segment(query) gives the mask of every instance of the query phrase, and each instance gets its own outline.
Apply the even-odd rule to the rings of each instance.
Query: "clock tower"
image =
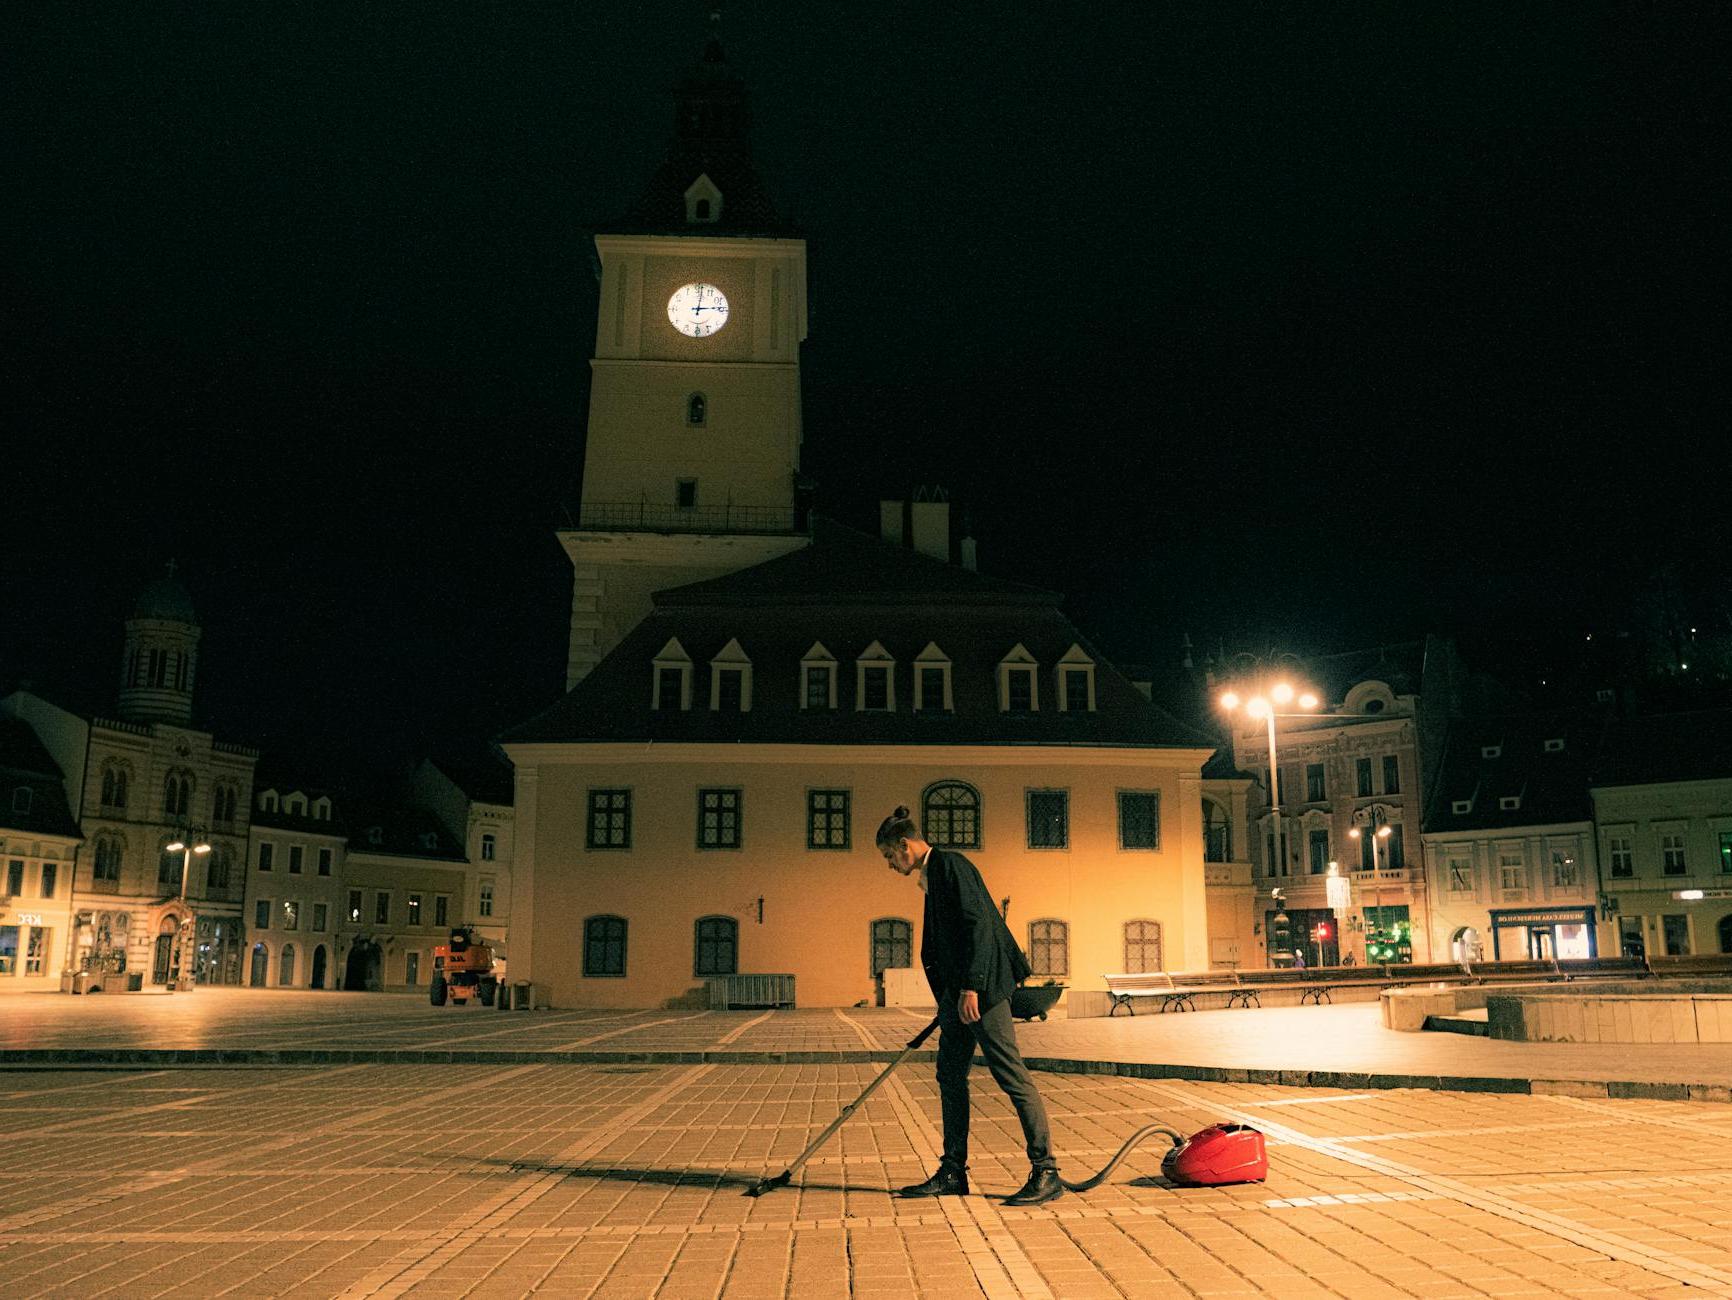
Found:
[[[779,218],[751,163],[748,94],[712,32],[701,61],[678,85],[674,140],[631,214],[595,234],[600,290],[581,501],[578,517],[559,537],[575,568],[567,688],[574,686],[650,611],[651,592],[757,565],[806,544],[806,522],[796,483],[802,434],[799,348],[806,335],[806,242]]]

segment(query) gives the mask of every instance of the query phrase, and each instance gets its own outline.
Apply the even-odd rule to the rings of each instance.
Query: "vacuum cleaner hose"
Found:
[[[1073,1182],[1060,1178],[1060,1182],[1068,1191],[1079,1192],[1090,1190],[1103,1182],[1122,1161],[1128,1153],[1150,1136],[1156,1134],[1166,1136],[1175,1148],[1185,1140],[1183,1136],[1172,1129],[1158,1124],[1151,1124],[1134,1132],[1102,1170],[1085,1180]]]

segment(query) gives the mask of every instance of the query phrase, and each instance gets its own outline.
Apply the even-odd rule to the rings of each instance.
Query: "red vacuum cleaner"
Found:
[[[1229,1185],[1264,1181],[1268,1171],[1264,1137],[1259,1131],[1245,1124],[1219,1123],[1186,1137],[1163,1125],[1149,1125],[1135,1131],[1101,1171],[1086,1180],[1075,1182],[1059,1179],[1068,1190],[1081,1193],[1100,1185],[1127,1154],[1149,1137],[1160,1133],[1173,1144],[1162,1163],[1162,1175],[1175,1185],[1190,1187]],[[913,1051],[923,1044],[939,1026],[936,1016],[791,1164],[779,1174],[759,1180],[743,1194],[755,1198],[789,1184],[793,1176]]]

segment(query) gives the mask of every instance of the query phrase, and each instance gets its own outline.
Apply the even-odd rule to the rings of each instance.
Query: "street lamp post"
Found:
[[[1276,720],[1278,716],[1307,716],[1304,712],[1280,714],[1278,706],[1296,703],[1301,711],[1315,710],[1319,702],[1317,695],[1309,690],[1299,692],[1287,681],[1279,680],[1272,683],[1259,682],[1248,696],[1241,696],[1238,691],[1228,690],[1219,697],[1219,705],[1230,714],[1234,714],[1242,705],[1248,718],[1265,723],[1269,760],[1269,786],[1271,841],[1272,848],[1269,868],[1272,878],[1285,875],[1286,847],[1282,837]]]
[[[182,926],[179,963],[175,971],[171,972],[170,989],[177,990],[182,976],[189,990],[195,984],[193,969],[196,959],[196,919],[188,901],[188,889],[191,861],[194,855],[205,855],[211,852],[212,845],[202,841],[174,841],[164,847],[166,852],[181,852],[183,863],[178,897],[187,914]]]
[[[1381,921],[1381,882],[1378,875],[1379,870],[1378,847],[1379,841],[1387,841],[1391,834],[1391,829],[1386,820],[1386,816],[1381,807],[1374,804],[1367,811],[1367,825],[1370,829],[1371,861],[1371,882],[1374,898],[1373,909],[1380,925]],[[1348,830],[1349,838],[1362,842],[1366,831],[1357,825]]]

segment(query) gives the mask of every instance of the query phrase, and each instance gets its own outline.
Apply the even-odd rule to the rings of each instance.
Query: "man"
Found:
[[[1031,1172],[1026,1184],[1003,1203],[1014,1206],[1035,1205],[1060,1197],[1064,1191],[1050,1147],[1050,1132],[1044,1105],[1017,1047],[1009,1000],[1015,985],[1032,971],[973,864],[963,855],[930,846],[905,807],[900,805],[878,829],[877,847],[891,868],[904,876],[917,875],[925,896],[921,960],[937,1005],[940,1028],[937,1069],[943,1124],[943,1156],[938,1170],[924,1182],[900,1189],[903,1197],[968,1194],[967,1157],[970,1112],[968,1077],[977,1044],[995,1081],[1011,1099],[1023,1130]]]

